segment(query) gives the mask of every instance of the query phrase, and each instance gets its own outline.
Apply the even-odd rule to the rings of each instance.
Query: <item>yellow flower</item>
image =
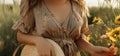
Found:
[[[91,37],[91,35],[88,35],[86,38],[87,41],[90,41]]]
[[[114,28],[119,31],[120,31],[120,27],[116,27],[118,28]]]
[[[109,32],[108,35],[109,39],[113,42],[116,42],[116,38],[114,37],[114,33],[113,32]]]
[[[116,42],[116,39],[113,37],[109,37],[112,42]]]
[[[95,17],[94,18],[92,22],[92,23],[96,24],[100,24],[102,21],[102,19],[98,17],[99,18]]]
[[[111,28],[107,28],[106,32],[111,32],[113,30]]]
[[[115,18],[115,22],[116,24],[120,24],[120,15]]]
[[[108,31],[108,36],[110,39],[111,40],[114,42],[115,42],[117,37],[120,37],[120,27],[118,27],[114,29],[109,32]]]
[[[116,37],[120,37],[120,27],[116,27],[118,28],[115,28],[114,32],[116,36]]]

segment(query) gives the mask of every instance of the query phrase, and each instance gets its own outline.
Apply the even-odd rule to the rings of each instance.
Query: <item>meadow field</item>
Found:
[[[87,37],[86,40],[87,38],[87,42],[88,41],[94,44],[94,45],[107,47],[112,49],[113,48],[115,49],[112,51],[116,51],[117,49],[117,53],[116,56],[119,56],[120,54],[120,8],[103,7],[91,7],[89,8],[90,12],[90,17],[88,17],[88,18],[90,33]],[[19,5],[15,4],[17,5],[7,5],[1,4],[0,7],[0,56],[12,56],[13,52],[15,49],[19,44],[16,39],[16,32],[11,29],[12,26],[17,19],[19,19],[20,16],[19,15],[20,12]],[[90,56],[89,53],[88,53],[81,51],[82,55],[83,56]]]

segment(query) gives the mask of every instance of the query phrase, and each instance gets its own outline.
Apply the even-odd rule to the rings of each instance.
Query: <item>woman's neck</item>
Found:
[[[45,3],[49,5],[52,5],[57,6],[66,4],[68,0],[44,0]]]

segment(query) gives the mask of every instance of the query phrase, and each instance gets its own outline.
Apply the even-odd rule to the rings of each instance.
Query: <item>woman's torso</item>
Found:
[[[53,40],[60,45],[60,46],[64,52],[65,54],[65,56],[76,56],[76,54],[78,51],[77,44],[76,46],[75,40],[76,40],[80,37],[81,33],[81,29],[83,24],[83,20],[80,15],[79,11],[77,7],[78,5],[77,6],[76,2],[72,2],[72,8],[66,20],[66,21],[63,22],[63,24],[59,24],[59,22],[54,19],[51,15],[51,14],[45,5],[43,3],[41,7],[39,6],[37,6],[35,7],[33,12],[34,12],[35,21],[36,27],[36,35],[39,35],[45,37],[43,38],[48,38]]]

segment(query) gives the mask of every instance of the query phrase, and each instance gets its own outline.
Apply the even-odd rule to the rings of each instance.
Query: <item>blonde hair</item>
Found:
[[[27,4],[23,6],[29,7],[26,9],[26,12],[27,10],[26,15],[28,11],[29,13],[36,5],[41,4],[41,1],[43,0],[21,0],[24,1],[23,3]],[[69,0],[71,1],[75,1],[79,4],[82,15],[90,16],[89,15],[89,11],[87,6],[86,5],[85,0]],[[22,2],[21,1],[21,3],[22,3]],[[21,10],[22,10],[22,9],[21,8]]]
[[[85,0],[77,0],[78,4],[79,4],[82,15],[90,16],[89,13],[88,7],[87,6],[85,2]]]
[[[24,28],[30,31],[29,32],[31,32],[33,29],[34,31],[35,23],[35,19],[34,21],[35,17],[32,15],[34,15],[33,10],[33,8],[37,6],[37,5],[41,5],[41,1],[43,0],[21,0],[20,11],[21,9],[20,14],[20,15],[23,21],[23,23],[26,28]],[[88,15],[89,17],[89,11],[84,0],[69,0],[71,1],[75,1],[76,3],[76,5],[77,3],[79,7],[77,7],[81,9],[79,9],[80,11],[81,17],[83,17],[83,19],[86,19]],[[29,30],[29,29],[30,29],[31,30]]]

